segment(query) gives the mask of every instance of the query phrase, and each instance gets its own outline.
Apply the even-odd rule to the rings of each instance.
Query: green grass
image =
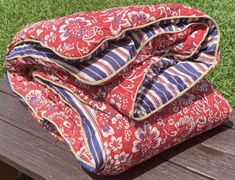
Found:
[[[235,5],[234,0],[228,0],[224,1],[220,0],[211,0],[165,1],[154,0],[150,1],[142,0],[74,0],[19,0],[0,0],[0,72],[0,78],[3,77],[3,73],[4,69],[3,64],[5,57],[5,52],[7,45],[18,30],[27,24],[32,22],[62,16],[81,11],[89,11],[119,6],[124,6],[134,4],[139,4],[162,3],[166,2],[173,3],[180,3],[186,5],[188,5],[201,10],[205,12],[217,21],[221,30],[221,60],[219,64],[208,76],[211,83],[218,86],[219,89],[228,100],[233,107],[235,107],[235,35]]]

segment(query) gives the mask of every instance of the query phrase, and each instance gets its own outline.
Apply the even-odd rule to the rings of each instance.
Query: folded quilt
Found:
[[[231,114],[230,106],[220,93],[203,78],[217,63],[219,59],[218,45],[220,36],[218,27],[214,20],[200,11],[184,6],[176,4],[153,5],[122,7],[91,12],[82,12],[59,18],[43,21],[29,25],[16,34],[12,42],[8,47],[6,62],[6,79],[13,92],[18,95],[22,103],[26,105],[34,117],[54,136],[68,145],[78,161],[87,170],[104,175],[114,175],[120,173],[181,142],[210,129],[226,121]]]

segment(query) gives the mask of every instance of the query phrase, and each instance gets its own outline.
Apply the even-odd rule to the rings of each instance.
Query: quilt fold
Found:
[[[214,20],[202,12],[192,8],[177,4],[160,4],[152,5],[121,7],[91,12],[81,12],[62,17],[30,24],[17,33],[7,50],[6,67],[6,79],[12,91],[16,93],[32,114],[51,134],[68,145],[78,161],[85,169],[103,175],[114,175],[122,172],[181,142],[210,129],[226,121],[231,115],[231,108],[222,96],[204,77],[219,61],[219,43],[220,35],[218,26]]]

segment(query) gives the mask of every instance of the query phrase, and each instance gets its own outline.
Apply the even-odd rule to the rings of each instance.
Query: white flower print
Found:
[[[110,141],[109,146],[113,151],[117,151],[117,150],[122,148],[122,137],[117,137],[117,138],[113,136],[111,138],[111,143]]]
[[[111,152],[109,148],[108,147],[109,145],[107,141],[104,142],[104,147],[106,155],[109,156]]]
[[[169,120],[168,118],[168,123],[169,125],[173,125],[174,123],[174,121],[171,117]]]
[[[90,20],[87,20],[83,17],[78,17],[74,18],[69,18],[65,20],[65,24],[60,27],[59,32],[60,33],[61,33],[60,37],[62,41],[64,41],[70,37],[78,39],[82,38],[84,34],[84,31],[85,27],[91,25],[91,24]]]
[[[54,43],[56,39],[56,34],[53,32],[51,32],[45,36],[44,41],[46,45],[51,44],[49,43]]]
[[[37,28],[36,33],[39,38],[40,34],[44,31],[42,29],[38,29]]]
[[[105,166],[105,170],[104,170],[106,173],[112,175],[110,174],[114,175],[119,173],[123,171],[124,169],[124,167],[122,166],[120,166],[120,160],[117,164],[116,161],[111,157],[113,156],[107,156],[107,165]]]
[[[198,101],[195,103],[195,107],[194,105],[192,113],[199,114],[207,112],[205,105],[202,101]]]
[[[48,117],[49,118],[53,120],[53,119],[60,118],[62,121],[63,119],[63,115],[64,117],[65,113],[61,111],[60,112],[56,112],[56,110],[59,108],[56,106],[50,106],[53,107],[49,110],[52,112]],[[66,127],[66,123],[64,124]],[[68,121],[64,121],[66,122]]]
[[[183,108],[183,113],[187,114],[188,112],[188,108],[184,107],[186,108]]]
[[[155,149],[160,146],[161,139],[159,130],[155,127],[151,127],[153,126],[150,124],[144,124],[144,126],[142,129],[141,127],[137,128],[137,129],[134,134],[135,134],[136,139],[138,139],[133,142],[132,152],[136,152],[141,151],[142,154],[146,154],[150,149]]]
[[[111,120],[112,124],[116,124],[117,122],[122,120],[123,116],[121,114],[117,114],[117,115],[112,117]]]
[[[42,94],[43,93],[39,90],[31,90],[26,96],[26,98],[30,105],[34,106],[40,103],[42,99],[41,100]]]
[[[126,130],[125,133],[125,139],[126,141],[130,141],[131,137],[131,131],[130,130]]]
[[[155,12],[156,10],[154,5],[149,7],[150,12]]]
[[[125,163],[126,162],[128,157],[129,157],[129,154],[128,154],[123,151],[123,152],[119,154],[115,154],[114,156],[115,162],[116,160],[115,164]]]
[[[88,47],[83,47],[81,50],[84,54],[89,52],[89,51]]]
[[[113,156],[109,155],[107,157],[107,164],[105,168],[105,172],[109,172],[107,173],[110,174],[114,175],[119,173],[123,171],[126,167],[130,167],[137,162],[131,157],[134,157],[124,151],[118,153]]]
[[[180,117],[179,121],[176,122],[174,126],[176,127],[177,131],[177,139],[178,137],[177,141],[180,142],[192,132],[195,126],[195,123],[193,117],[189,116],[185,116],[181,118]]]
[[[120,114],[117,114],[116,117],[116,124],[115,122],[117,129],[118,130],[128,129],[130,127],[129,123],[128,118],[124,117]]]
[[[128,20],[128,19],[125,18],[126,13],[125,12],[122,12],[118,13],[114,16],[112,16],[105,18],[103,22],[109,22],[111,23],[110,28],[111,31],[113,35],[115,35],[119,34],[123,26],[124,27],[128,27],[130,24]]]
[[[94,37],[98,34],[99,35],[103,35],[104,33],[102,30],[102,28],[98,26],[94,26],[86,28],[83,38],[84,41],[92,41]]]
[[[64,43],[64,49],[67,50],[71,50],[75,48],[73,47],[75,47],[73,43]]]
[[[205,127],[206,126],[207,118],[205,116],[201,116],[199,117],[197,123],[198,121],[198,128],[201,129]]]
[[[143,22],[148,22],[149,18],[150,18],[150,14],[148,14],[142,11],[136,12],[138,11],[132,11],[128,13],[128,17],[130,21],[130,22],[134,23],[134,25],[138,24],[140,22],[145,21]]]
[[[121,100],[122,100],[120,96],[115,94],[111,96],[113,97],[110,99],[110,103],[113,105],[115,105],[119,110],[121,107]]]

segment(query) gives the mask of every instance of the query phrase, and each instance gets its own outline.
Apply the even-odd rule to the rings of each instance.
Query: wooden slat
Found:
[[[225,130],[221,132],[210,138],[209,138],[200,144],[202,144],[210,148],[212,148],[216,150],[220,151],[224,153],[230,154],[234,156],[235,156],[235,130],[233,129],[227,129],[221,126],[222,127],[218,127]]]
[[[121,176],[117,176],[117,179],[131,179],[142,180],[147,179],[145,180],[168,179],[173,179],[177,180],[188,179],[192,180],[195,179],[201,179],[199,180],[205,179],[209,179],[205,177],[186,169],[174,164],[167,161],[162,160],[160,156],[156,156],[145,162],[129,170],[122,175]],[[109,177],[109,179],[110,179],[114,177]]]
[[[217,136],[218,133],[224,132],[229,129],[222,126],[220,126],[208,132],[198,136],[175,147],[165,152],[161,155],[164,159],[198,173],[199,174],[207,176],[208,178],[217,179],[235,179],[235,156],[231,154],[235,153],[233,152],[227,153],[220,150],[211,146],[203,145],[204,141],[205,143],[212,138]],[[227,143],[224,143],[227,147],[234,146],[234,141],[229,139],[227,139]]]
[[[188,169],[199,173],[200,174],[208,175],[208,177],[211,177],[215,179],[235,179],[235,157],[228,154],[223,153],[212,148],[209,148],[200,144],[188,149],[183,153],[179,155],[172,158],[171,161],[172,162],[180,163],[181,165],[186,167]]]
[[[8,86],[4,80],[0,80],[0,92],[8,94],[11,96],[16,97],[16,93],[15,95],[12,91],[10,91]]]

